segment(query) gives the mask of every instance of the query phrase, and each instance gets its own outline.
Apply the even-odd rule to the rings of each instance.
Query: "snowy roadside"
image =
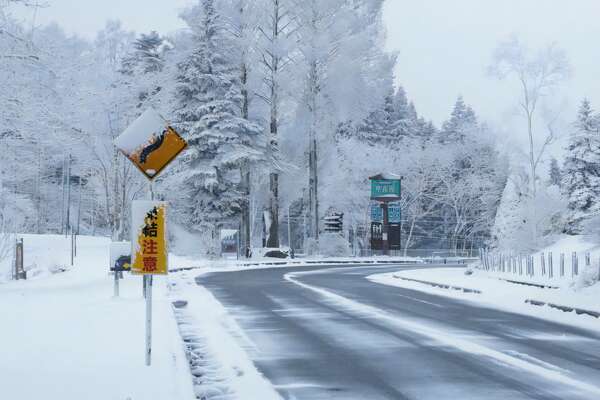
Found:
[[[270,382],[257,370],[248,354],[253,351],[254,345],[220,302],[206,289],[195,282],[196,277],[207,273],[272,268],[289,268],[319,264],[378,264],[401,263],[421,263],[421,260],[409,257],[331,258],[316,258],[288,260],[269,259],[235,260],[207,260],[178,256],[171,253],[169,262],[172,270],[169,276],[169,296],[179,327],[179,332],[185,345],[193,381],[195,394],[199,398],[215,398],[233,400],[255,399],[268,400],[282,399]]]
[[[108,272],[108,240],[103,238],[79,237],[78,256],[73,267],[62,273],[51,274],[54,265],[64,265],[69,258],[69,239],[59,236],[46,236],[26,235],[25,240],[25,263],[38,272],[31,280],[5,282],[0,287],[0,397],[5,399],[170,400],[190,400],[194,398],[188,366],[167,295],[165,278],[157,277],[154,287],[153,362],[151,367],[144,366],[144,307],[141,279],[127,274],[121,282],[120,298],[113,298],[113,281]]]
[[[416,290],[436,295],[440,295],[474,302],[479,305],[542,318],[598,331],[600,327],[600,319],[586,315],[578,315],[574,312],[565,312],[547,306],[541,307],[527,304],[525,300],[532,300],[586,309],[600,312],[600,284],[577,290],[567,286],[556,289],[544,289],[536,287],[519,285],[488,276],[483,270],[473,270],[473,275],[465,275],[466,268],[435,268],[431,269],[412,270],[372,275],[366,278],[376,283]],[[422,283],[414,280],[429,282],[441,285],[448,285],[482,292],[480,293],[467,293],[463,291],[437,287]]]
[[[252,346],[241,329],[220,302],[205,288],[196,284],[194,278],[199,275],[198,271],[181,271],[169,275],[169,298],[178,305],[174,310],[182,339],[185,343],[190,366],[193,377],[194,389],[197,398],[206,399],[214,398],[231,400],[246,399],[277,400],[281,398],[269,382],[255,367],[245,349]]]

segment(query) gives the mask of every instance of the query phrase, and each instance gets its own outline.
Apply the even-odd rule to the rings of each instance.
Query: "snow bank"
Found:
[[[485,271],[474,270],[472,275],[465,275],[466,268],[434,268],[430,269],[413,270],[371,275],[368,279],[377,283],[401,287],[478,303],[478,304],[517,313],[534,316],[578,326],[589,329],[600,330],[600,320],[591,316],[568,313],[547,307],[537,307],[524,303],[529,299],[600,312],[600,284],[580,290],[567,287],[556,289],[547,289],[510,283],[487,275]],[[481,291],[481,294],[467,293],[434,287],[421,283],[403,280],[403,278],[425,281],[443,285],[449,285]]]
[[[125,279],[121,281],[121,297],[113,298],[113,279],[108,273],[109,241],[103,238],[80,237],[74,267],[61,274],[36,275],[35,279],[24,281],[11,281],[0,286],[0,393],[2,398],[11,399],[114,400],[189,400],[194,399],[189,371],[181,343],[178,339],[177,327],[166,296],[165,279],[155,278],[154,295],[153,366],[144,366],[144,307],[141,278],[125,274]],[[70,260],[70,249],[61,237],[25,235],[25,265],[36,265],[35,270],[49,271],[53,265],[63,265]]]
[[[43,235],[45,236],[22,234],[24,235],[16,235],[17,240],[23,238],[24,248],[24,267],[27,272],[28,279],[38,279],[56,273],[62,272],[71,268],[70,264],[71,254],[71,237],[60,235]],[[0,281],[6,281],[11,279],[14,260],[14,254],[2,261],[0,272]],[[85,247],[88,243],[86,238],[80,236],[78,242],[78,250],[85,251]]]

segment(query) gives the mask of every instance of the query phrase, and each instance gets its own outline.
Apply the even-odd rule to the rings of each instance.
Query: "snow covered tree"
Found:
[[[466,105],[461,95],[459,96],[454,106],[450,119],[445,122],[444,123],[440,132],[439,133],[439,139],[442,144],[455,143],[464,143],[464,142],[469,130],[475,129],[478,124],[476,116],[472,108]]]
[[[308,153],[307,161],[308,183],[308,212],[311,238],[319,239],[320,210],[333,204],[325,204],[329,196],[323,196],[320,187],[328,187],[328,175],[321,172],[336,169],[335,158],[319,156],[335,151],[334,137],[340,123],[351,118],[361,120],[373,109],[372,104],[384,97],[384,90],[391,88],[392,80],[391,67],[395,58],[391,57],[382,50],[381,34],[382,30],[382,2],[377,0],[335,0],[327,1],[310,0],[297,3],[294,11],[297,16],[299,52],[301,62],[299,76],[303,84],[302,95],[297,113],[304,120],[305,143]]]
[[[232,64],[228,56],[229,42],[214,0],[200,0],[197,5],[184,14],[183,18],[194,33],[196,47],[186,59],[178,65],[177,90],[176,125],[185,136],[190,146],[174,174],[186,195],[185,213],[189,218],[189,225],[195,229],[208,228],[213,232],[212,237],[216,238],[216,230],[228,224],[232,224],[241,211],[244,199],[239,187],[240,181],[239,168],[243,163],[261,161],[264,156],[261,144],[261,127],[240,116],[240,105],[242,100],[241,87],[237,66]]]
[[[258,89],[256,84],[257,70],[256,65],[260,65],[260,60],[257,56],[258,38],[257,32],[260,20],[260,3],[246,0],[224,0],[222,6],[227,31],[231,34],[232,46],[231,62],[238,66],[241,94],[240,110],[242,119],[250,119],[250,106],[255,93]],[[241,233],[241,241],[243,249],[251,249],[251,236],[252,236],[250,200],[252,196],[252,177],[259,175],[253,170],[253,164],[245,163],[240,167],[241,182],[240,189],[244,194],[240,223]]]
[[[542,146],[536,147],[534,141],[535,118],[542,100],[563,81],[570,76],[570,66],[565,52],[554,43],[534,53],[529,50],[515,35],[497,45],[493,55],[493,62],[489,69],[489,74],[502,80],[514,76],[518,82],[520,90],[519,101],[519,106],[525,117],[527,122],[529,168],[531,177],[530,182],[532,189],[532,196],[536,197],[537,185],[537,169],[540,161],[549,143],[554,140],[554,135],[551,129],[546,137]],[[534,231],[534,236],[538,235]]]
[[[376,143],[380,143],[398,147],[402,140],[421,136],[418,116],[414,105],[408,101],[406,93],[400,85],[395,93],[390,92],[384,99],[383,105],[370,113],[361,124],[357,126],[355,131],[351,133],[364,140],[367,144],[372,145]]]
[[[279,247],[280,169],[278,162],[280,148],[279,143],[280,130],[282,123],[282,113],[281,106],[284,100],[285,90],[283,83],[283,73],[291,65],[291,56],[294,46],[294,41],[291,36],[295,29],[295,19],[292,13],[295,3],[291,0],[261,0],[260,6],[264,16],[257,27],[261,35],[256,49],[260,54],[262,68],[261,73],[264,84],[263,90],[259,91],[258,95],[268,106],[268,117],[269,135],[267,153],[271,164],[269,170],[269,193],[268,206],[264,213],[265,243],[267,247]]]
[[[548,184],[556,186],[560,188],[561,186],[562,176],[562,172],[558,162],[556,158],[553,157],[551,160],[549,170],[549,179]]]
[[[562,173],[562,189],[564,194],[568,199],[568,213],[566,231],[572,234],[580,233],[582,228],[581,223],[587,218],[600,212],[600,154],[600,130],[589,100],[584,100],[580,106],[577,119],[569,143]]]
[[[134,52],[123,60],[123,66],[124,72],[128,72],[133,73],[133,70],[139,68],[143,73],[148,73],[161,71],[164,67],[164,53],[169,47],[168,42],[155,31],[152,31],[148,34],[142,34],[133,42]]]
[[[499,248],[503,250],[515,251],[522,250],[530,250],[533,246],[531,239],[531,223],[528,219],[527,209],[530,203],[529,196],[528,178],[526,174],[522,173],[513,173],[507,181],[504,189],[492,232],[495,244]]]

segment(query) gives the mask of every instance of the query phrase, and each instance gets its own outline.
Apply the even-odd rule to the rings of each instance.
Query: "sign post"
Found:
[[[114,296],[119,297],[119,278],[123,271],[131,271],[131,242],[112,242],[110,246],[110,271],[114,273]]]
[[[389,206],[389,202],[394,202],[400,200],[401,196],[401,177],[388,175],[379,174],[369,178],[371,182],[371,200],[379,201],[381,209],[381,216],[382,220],[381,227],[381,247],[384,255],[389,255],[390,245],[390,212],[393,208]],[[399,215],[400,211],[398,206],[398,212],[394,207],[392,214],[395,220],[397,214]],[[372,213],[372,215],[377,213]]]
[[[24,249],[23,240],[22,238],[16,242],[15,255],[15,280],[26,279],[26,273],[24,269]]]
[[[120,135],[115,141],[115,145],[140,171],[150,182],[150,200],[144,201],[134,201],[132,205],[132,213],[131,272],[135,275],[142,275],[145,301],[146,317],[145,321],[146,331],[146,341],[145,362],[147,366],[151,365],[152,315],[152,295],[153,275],[168,275],[168,251],[166,227],[166,217],[167,203],[154,201],[154,195],[152,181],[172,161],[188,146],[185,141],[154,109],[149,108]]]

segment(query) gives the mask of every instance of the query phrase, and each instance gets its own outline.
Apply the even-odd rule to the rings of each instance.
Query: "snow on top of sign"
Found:
[[[114,143],[118,148],[127,153],[131,153],[148,142],[152,135],[160,135],[167,125],[168,125],[165,119],[160,116],[157,111],[152,108],[148,108],[145,112],[136,119],[120,136],[116,138]]]
[[[226,239],[232,239],[238,232],[238,230],[230,229],[222,229],[220,232],[220,236],[221,240]]]
[[[374,180],[397,180],[402,179],[402,176],[400,175],[395,174],[391,173],[379,173],[379,174],[369,177],[369,179]]]

